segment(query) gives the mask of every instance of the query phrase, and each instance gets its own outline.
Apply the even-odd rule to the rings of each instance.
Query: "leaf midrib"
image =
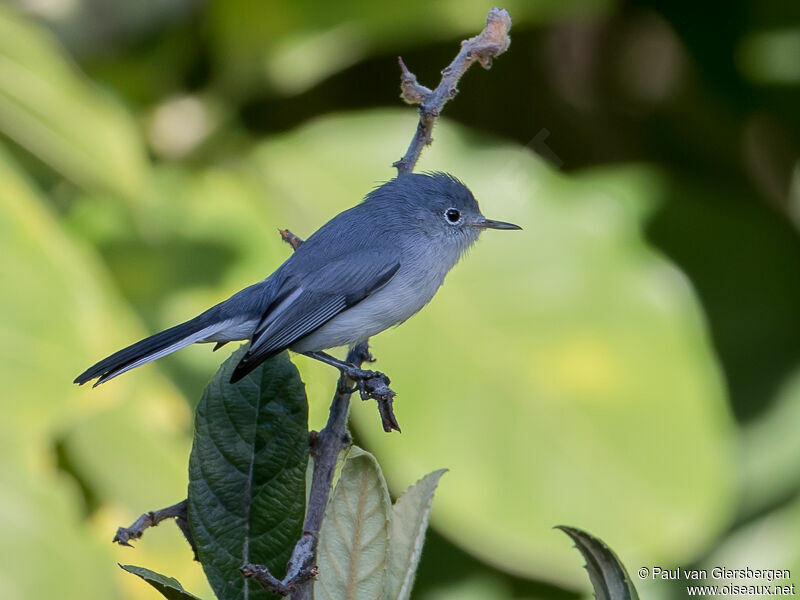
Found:
[[[368,494],[367,493],[368,482],[366,477],[362,477],[360,482],[358,503],[356,509],[354,523],[352,552],[351,553],[351,559],[348,570],[348,583],[346,600],[357,600],[356,594],[358,587],[358,572],[362,532],[363,528],[364,510]]]
[[[262,397],[261,383],[263,383],[263,376],[259,382],[254,417],[256,425],[253,429],[253,436],[250,442],[251,453],[250,460],[244,493],[244,521],[243,560],[243,564],[249,563],[249,550],[250,530],[251,526],[250,519],[250,514],[252,503],[249,499],[253,488],[252,484],[256,457],[256,439],[258,432],[258,418]],[[249,579],[245,578],[243,588],[243,600],[249,600]]]

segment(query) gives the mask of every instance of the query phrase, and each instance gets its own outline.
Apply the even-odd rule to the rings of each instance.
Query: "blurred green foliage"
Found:
[[[573,598],[590,592],[573,552],[551,526],[566,522],[590,530],[614,548],[631,573],[643,565],[800,568],[800,446],[797,442],[800,351],[799,207],[800,78],[791,55],[800,29],[798,6],[778,1],[733,3],[726,9],[686,2],[572,1],[511,2],[513,44],[489,73],[468,73],[419,168],[452,171],[472,188],[488,216],[522,223],[521,234],[486,235],[423,313],[372,343],[381,369],[391,374],[402,435],[383,435],[373,404],[353,406],[354,435],[377,457],[395,495],[434,468],[451,469],[438,490],[414,598]],[[115,568],[113,562],[138,563],[175,578],[200,598],[212,595],[178,530],[165,524],[132,551],[111,546],[112,532],[141,513],[185,498],[192,408],[226,353],[193,347],[94,390],[73,388],[69,382],[88,364],[139,337],[185,319],[268,273],[289,255],[275,229],[286,226],[303,237],[388,177],[414,130],[416,114],[397,105],[397,53],[430,86],[463,37],[477,32],[489,7],[476,2],[348,3],[210,1],[111,2],[100,12],[90,0],[15,2],[0,7],[0,280],[2,412],[0,431],[0,598],[156,598],[158,592]],[[323,424],[336,373],[301,356],[295,360],[307,385],[312,428]],[[637,581],[642,597],[686,597],[680,586]]]

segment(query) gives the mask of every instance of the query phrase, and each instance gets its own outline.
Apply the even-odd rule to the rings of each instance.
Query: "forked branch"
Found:
[[[457,85],[461,77],[474,62],[479,62],[486,70],[492,66],[492,60],[507,50],[510,44],[509,32],[511,27],[511,17],[505,9],[493,8],[488,13],[485,29],[476,36],[462,41],[460,51],[451,63],[442,72],[442,77],[438,86],[432,90],[420,84],[414,74],[409,71],[402,59],[398,58],[401,71],[401,96],[407,103],[419,104],[419,120],[415,134],[404,156],[393,164],[400,176],[412,172],[424,147],[431,143],[433,127],[445,104],[458,93]]]

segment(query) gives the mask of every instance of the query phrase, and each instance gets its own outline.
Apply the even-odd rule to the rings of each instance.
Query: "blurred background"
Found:
[[[579,526],[604,539],[621,556],[645,598],[684,598],[682,584],[639,581],[639,567],[776,567],[800,573],[800,209],[800,3],[777,0],[712,3],[680,1],[514,0],[505,4],[514,21],[511,49],[487,73],[475,66],[465,77],[418,169],[450,171],[470,185],[488,216],[523,224],[523,233],[486,233],[424,312],[372,341],[378,368],[391,375],[402,434],[384,435],[373,403],[356,403],[351,412],[355,438],[378,456],[395,496],[427,472],[445,467],[414,595],[415,599],[574,599],[591,594],[581,558],[555,524]],[[463,39],[480,31],[490,5],[474,0],[410,0],[404,3],[216,0],[6,0],[0,7],[0,359],[0,598],[158,598],[145,583],[118,570],[114,562],[139,564],[177,578],[203,599],[213,597],[177,528],[168,523],[150,531],[133,551],[109,543],[117,526],[185,497],[192,409],[229,348],[193,347],[92,390],[70,384],[86,366],[140,337],[184,320],[271,272],[290,252],[276,232],[286,226],[303,237],[395,173],[390,164],[403,154],[414,130],[417,112],[399,101],[397,54],[431,88]],[[308,387],[312,428],[323,425],[336,376],[332,368],[295,358]]]

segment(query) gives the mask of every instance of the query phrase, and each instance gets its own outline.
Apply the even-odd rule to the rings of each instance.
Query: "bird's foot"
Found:
[[[338,368],[342,376],[339,381],[339,391],[345,393],[351,393],[358,391],[362,400],[374,399],[377,403],[384,431],[389,432],[393,430],[400,432],[400,428],[393,411],[393,399],[396,394],[389,386],[390,378],[382,372],[362,369],[352,363],[365,361],[374,362],[373,358],[365,346],[357,345],[349,355],[347,362],[341,361],[323,352],[310,352],[306,355]],[[349,387],[351,383],[355,383],[355,387]]]
[[[390,381],[388,376],[381,372],[361,369],[349,364],[348,367],[341,370],[342,374],[357,385],[349,392],[359,391],[362,400],[374,399],[377,400],[385,400],[393,398],[396,393],[389,387]]]
[[[400,431],[399,425],[393,412],[393,400],[396,394],[389,386],[390,380],[388,376],[381,372],[361,369],[345,362],[346,366],[340,370],[344,377],[340,379],[340,386],[346,387],[350,381],[355,383],[355,387],[343,390],[351,393],[358,391],[362,400],[374,399],[377,403],[384,431],[389,432],[393,430]]]

